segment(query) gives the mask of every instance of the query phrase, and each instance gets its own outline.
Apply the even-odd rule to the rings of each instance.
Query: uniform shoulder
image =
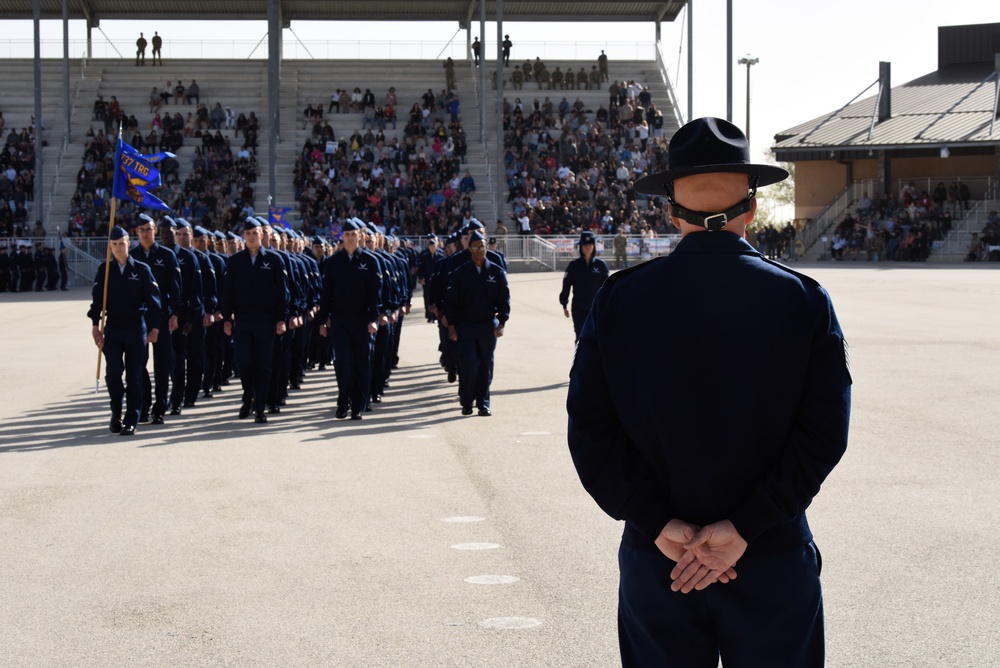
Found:
[[[771,267],[798,280],[806,287],[813,289],[822,289],[821,284],[815,279],[807,275],[797,271],[788,266],[774,260],[761,256],[761,260]]]
[[[636,277],[641,278],[643,274],[653,270],[659,266],[668,259],[668,256],[662,256],[617,272],[610,275],[603,285],[608,288],[612,287],[619,282],[629,280]]]

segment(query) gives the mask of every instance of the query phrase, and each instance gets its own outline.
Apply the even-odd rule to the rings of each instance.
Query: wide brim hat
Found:
[[[668,171],[648,175],[634,183],[634,189],[641,193],[668,196],[667,186],[684,177],[708,173],[743,173],[756,178],[756,182],[751,180],[751,187],[761,187],[782,181],[790,175],[785,169],[772,165],[751,163],[748,140],[741,130],[730,122],[718,118],[706,117],[693,120],[679,129],[670,140],[668,151]]]

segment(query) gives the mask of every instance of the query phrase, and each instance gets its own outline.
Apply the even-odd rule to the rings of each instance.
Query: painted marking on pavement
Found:
[[[451,548],[459,550],[484,550],[495,549],[501,547],[500,544],[484,542],[473,542],[469,543],[463,543],[452,545]]]
[[[444,518],[440,521],[451,523],[456,523],[479,522],[486,520],[484,517],[472,516],[456,516],[454,517],[450,517]]]
[[[519,578],[515,576],[501,575],[482,575],[480,576],[473,576],[465,578],[465,582],[473,584],[483,584],[487,585],[500,584],[509,584],[519,581]]]
[[[527,436],[551,435],[551,432],[543,431],[530,431],[528,432],[523,432],[522,435]]]

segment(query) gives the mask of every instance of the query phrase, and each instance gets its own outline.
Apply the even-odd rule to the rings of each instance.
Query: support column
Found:
[[[268,12],[268,119],[269,123],[268,146],[268,199],[275,197],[276,185],[277,156],[279,139],[280,107],[280,70],[282,26],[279,0],[268,0],[267,6]],[[269,201],[275,205],[280,204],[275,201]]]
[[[35,154],[34,177],[34,200],[32,213],[35,221],[44,221],[43,202],[43,185],[44,181],[43,168],[42,123],[40,35],[40,0],[33,0],[34,46],[34,110]]]
[[[65,131],[64,136],[67,143],[70,139],[71,117],[69,82],[69,35],[68,12],[68,0],[62,0],[63,44],[63,92],[65,115]]]
[[[478,70],[480,97],[480,142],[486,147],[486,113],[487,101],[489,98],[485,87],[487,83],[485,61],[485,52],[484,48],[485,40],[486,8],[486,4],[485,0],[480,0],[479,4],[480,14],[480,35],[479,39],[480,45],[480,63]],[[484,151],[485,156],[488,160],[488,152]]]
[[[693,32],[694,25],[693,20],[693,8],[694,0],[688,0],[687,5],[688,40],[687,59],[687,73],[688,77],[687,96],[687,121],[690,122],[693,118],[693,51],[694,47]]]
[[[726,81],[727,103],[727,112],[726,120],[732,123],[733,117],[733,62],[734,58],[733,53],[733,15],[732,0],[727,0],[726,7],[726,47],[727,58],[726,69],[727,77]]]
[[[496,0],[496,17],[497,29],[496,52],[497,56],[496,61],[496,117],[497,121],[496,134],[497,145],[496,162],[497,167],[495,177],[495,208],[498,219],[502,216],[504,178],[503,157],[504,153],[503,140],[503,117],[504,75],[502,57],[503,27],[503,0]],[[483,59],[483,66],[485,66],[485,59]]]

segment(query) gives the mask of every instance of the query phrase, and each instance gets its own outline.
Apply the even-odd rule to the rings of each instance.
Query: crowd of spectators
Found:
[[[237,114],[217,101],[210,109],[200,101],[200,87],[193,79],[187,88],[180,81],[175,87],[171,82],[161,91],[154,87],[149,96],[149,122],[142,128],[134,114],[126,114],[114,95],[106,102],[102,95],[94,104],[93,121],[102,121],[104,129],[88,130],[82,165],[77,175],[77,189],[71,200],[69,233],[76,236],[102,235],[107,231],[108,205],[113,175],[116,139],[120,125],[124,141],[146,155],[163,152],[177,153],[181,145],[194,145],[191,169],[182,183],[179,177],[180,166],[177,160],[168,158],[157,163],[161,176],[161,187],[153,192],[180,216],[211,229],[231,229],[239,227],[244,217],[255,210],[253,185],[258,174],[256,159],[258,120],[254,112]],[[128,202],[119,202],[118,217],[124,221],[134,214]],[[163,109],[173,99],[174,106],[191,105],[194,109],[184,114],[176,108],[173,113]],[[235,155],[230,142],[240,145]]]
[[[647,88],[632,82],[614,82],[609,87],[609,104],[593,109],[579,97],[571,104],[565,96],[557,105],[548,96],[527,105],[517,98],[512,102],[504,100],[504,168],[508,186],[508,202],[512,204],[514,221],[519,232],[541,234],[574,234],[583,228],[605,234],[614,233],[618,226],[627,225],[632,234],[662,234],[668,231],[668,217],[661,203],[636,194],[633,185],[639,177],[665,168],[667,141],[664,136],[662,112],[656,107]]]
[[[362,113],[361,126],[349,136],[337,138],[327,119],[322,121],[322,106],[312,107],[313,129],[296,162],[294,178],[295,196],[306,232],[325,231],[351,217],[360,217],[402,235],[445,234],[458,228],[473,216],[472,203],[476,183],[467,169],[463,175],[462,164],[466,158],[467,141],[459,113],[459,97],[444,90],[437,96],[430,89],[409,110],[400,136],[385,136],[390,124],[395,128],[396,91],[390,87],[380,105],[368,88],[363,95],[356,87],[353,96],[344,97],[347,89],[333,93],[339,99],[338,111]],[[391,120],[385,113],[386,108],[392,111]]]
[[[968,206],[968,199],[956,198],[953,207],[947,197],[941,200],[924,190],[920,192],[911,183],[904,186],[897,197],[890,193],[872,198],[866,192],[858,202],[853,215],[849,214],[836,226],[831,242],[831,256],[833,260],[856,260],[860,258],[871,261],[926,261],[930,255],[935,241],[941,240],[952,230],[953,212]]]
[[[19,132],[12,128],[6,135],[3,148],[0,152],[0,238],[28,236],[31,232],[34,221],[29,220],[28,203],[34,200],[35,131],[33,127],[23,129]],[[4,136],[5,121],[0,113],[0,137]]]

